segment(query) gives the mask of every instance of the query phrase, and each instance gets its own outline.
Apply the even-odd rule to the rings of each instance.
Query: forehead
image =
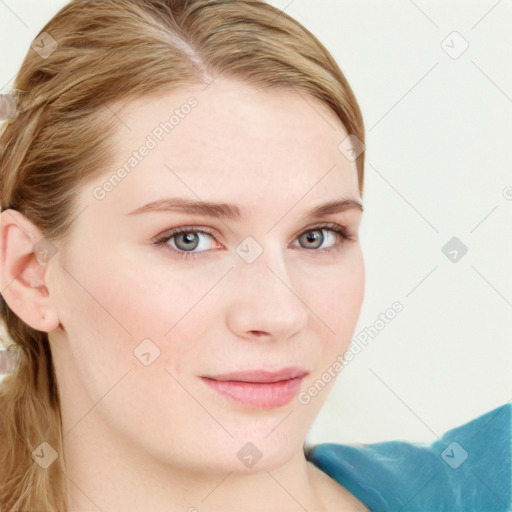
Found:
[[[125,105],[117,113],[121,121],[113,139],[114,165],[93,184],[101,184],[124,165],[123,181],[110,193],[118,207],[126,212],[141,204],[170,195],[196,199],[222,201],[263,208],[280,197],[284,203],[309,193],[311,199],[343,195],[358,198],[359,194],[355,162],[349,161],[337,148],[347,134],[336,115],[320,101],[302,93],[284,89],[258,90],[239,82],[218,79],[208,86],[181,89],[143,98]]]

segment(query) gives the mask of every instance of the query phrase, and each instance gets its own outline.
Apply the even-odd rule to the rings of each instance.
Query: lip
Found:
[[[263,409],[270,409],[283,406],[290,402],[299,391],[303,378],[309,373],[304,368],[297,366],[292,366],[273,371],[258,369],[221,374],[213,376],[205,376],[201,378],[209,387],[225,397],[249,407]]]

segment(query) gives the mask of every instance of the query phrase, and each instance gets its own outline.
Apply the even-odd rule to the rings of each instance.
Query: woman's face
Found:
[[[362,212],[353,204],[314,215],[309,212],[334,201],[360,200],[355,162],[345,157],[337,146],[347,136],[337,118],[319,101],[287,90],[259,92],[237,82],[217,79],[207,89],[188,89],[134,102],[117,113],[120,121],[113,147],[115,164],[82,189],[71,239],[51,263],[51,295],[63,327],[50,332],[50,340],[62,398],[65,442],[99,436],[121,451],[146,456],[193,470],[209,468],[236,471],[273,468],[296,456],[335,379],[307,403],[297,397],[317,382],[347,348],[356,325],[364,293],[364,261],[357,236]],[[335,231],[340,226],[354,238],[346,241]],[[170,237],[177,227],[186,232]],[[158,208],[145,206],[158,200]]]

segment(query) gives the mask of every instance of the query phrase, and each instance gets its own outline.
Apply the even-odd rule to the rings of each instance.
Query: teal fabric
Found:
[[[347,445],[328,443],[317,445],[306,451],[306,458],[345,487],[373,512],[510,512],[512,508],[511,490],[512,486],[512,404],[506,404],[447,432],[439,439],[430,444],[423,444],[400,441],[391,441],[362,445]]]

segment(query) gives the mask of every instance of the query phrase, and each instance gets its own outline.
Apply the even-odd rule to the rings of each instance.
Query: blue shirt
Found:
[[[368,507],[373,512],[510,512],[512,508],[511,490],[512,486],[512,405],[508,403],[445,433],[441,438],[430,444],[423,444],[400,441],[391,441],[360,445],[326,443],[315,446],[306,451],[306,458],[342,485]]]

